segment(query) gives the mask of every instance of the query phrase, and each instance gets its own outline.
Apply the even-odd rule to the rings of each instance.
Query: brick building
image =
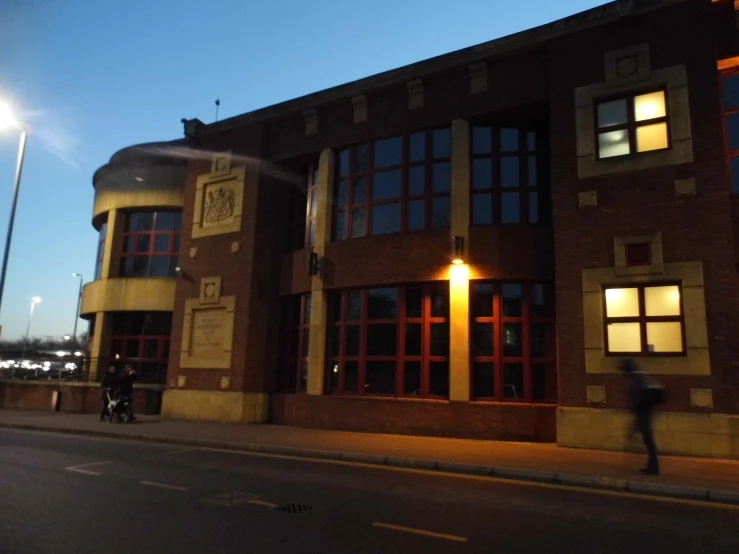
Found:
[[[663,451],[739,458],[739,302],[736,295],[739,204],[739,112],[739,34],[733,2],[703,0],[638,0],[614,2],[560,21],[216,123],[186,122],[184,140],[126,148],[95,174],[94,226],[101,232],[98,279],[85,287],[81,312],[94,320],[92,356],[100,365],[115,357],[138,362],[146,379],[165,386],[162,411],[165,417],[283,424],[340,429],[495,439],[554,441],[567,446],[622,448],[626,415],[618,358],[632,354],[671,391],[657,430]]]

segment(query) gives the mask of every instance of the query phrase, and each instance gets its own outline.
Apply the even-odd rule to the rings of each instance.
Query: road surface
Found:
[[[7,430],[0,430],[0,554],[156,554],[305,553],[530,553],[534,552],[593,553],[739,553],[739,509],[681,501],[671,501],[468,477],[179,447],[164,445]]]

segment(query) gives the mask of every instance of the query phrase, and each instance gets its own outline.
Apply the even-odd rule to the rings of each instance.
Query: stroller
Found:
[[[108,423],[112,423],[114,420],[120,423],[126,423],[131,421],[129,405],[131,400],[118,392],[108,388],[106,390],[108,421]]]

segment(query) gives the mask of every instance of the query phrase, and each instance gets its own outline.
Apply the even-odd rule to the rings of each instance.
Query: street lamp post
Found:
[[[15,127],[21,130],[19,149],[14,184],[14,188],[5,246],[1,270],[0,271],[0,308],[1,308],[6,277],[7,267],[10,249],[15,216],[19,192],[27,139],[27,131],[14,117],[9,107],[4,104],[0,104],[0,129],[7,127]]]
[[[80,279],[79,285],[78,298],[75,316],[73,333],[72,337],[76,345],[77,341],[77,329],[80,311],[81,301],[81,297],[83,286],[83,276],[77,273],[73,273],[73,277],[76,277]]]
[[[21,359],[21,363],[24,361],[29,339],[31,322],[35,307],[35,306],[41,302],[41,297],[33,297],[32,299],[27,327],[26,332],[23,351]]]

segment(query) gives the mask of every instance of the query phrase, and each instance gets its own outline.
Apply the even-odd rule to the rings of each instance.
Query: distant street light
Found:
[[[37,304],[41,303],[41,297],[33,297],[32,299],[27,327],[25,338],[23,351],[22,356],[22,360],[25,360],[25,356],[28,344],[30,332],[30,328],[33,315],[35,307]]]
[[[14,116],[8,104],[0,103],[0,130],[12,127],[20,130],[20,142],[15,176],[13,196],[12,201],[2,265],[0,272],[0,307],[1,309],[6,276],[15,216],[26,147],[27,132],[25,128]]]
[[[76,277],[80,279],[79,286],[77,306],[75,311],[74,328],[72,337],[76,343],[77,340],[77,328],[79,317],[81,301],[81,297],[83,286],[83,276],[77,273],[73,273],[73,277]]]

